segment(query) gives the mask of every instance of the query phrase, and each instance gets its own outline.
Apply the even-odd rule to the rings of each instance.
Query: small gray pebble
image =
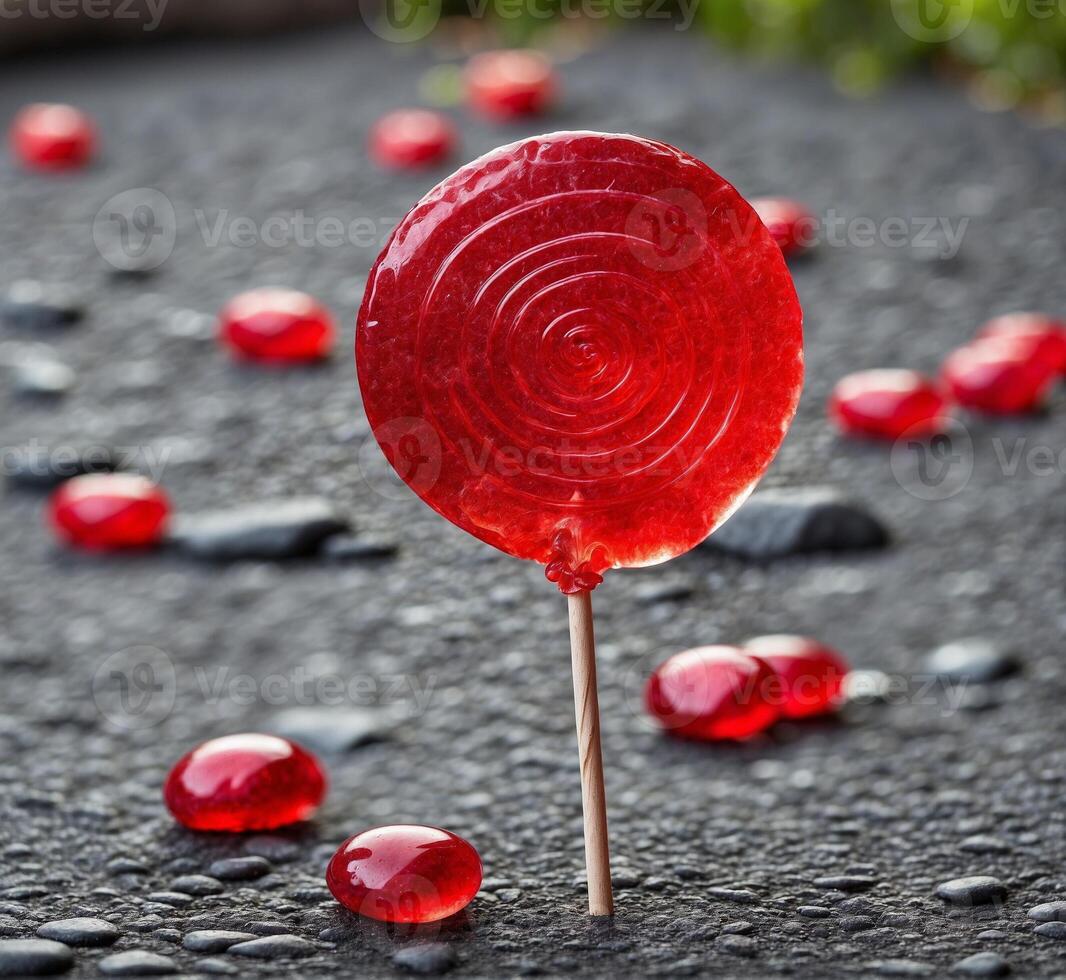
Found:
[[[120,936],[120,930],[111,923],[101,919],[81,917],[43,923],[37,930],[37,934],[40,938],[58,941],[70,946],[96,947],[112,945]]]
[[[721,933],[724,935],[728,934],[739,935],[750,933],[754,928],[751,922],[741,920],[739,921],[728,923],[722,926]]]
[[[1037,926],[1033,931],[1042,937],[1060,940],[1066,939],[1066,922],[1056,920],[1043,923]]]
[[[959,849],[971,853],[1008,853],[1013,849],[1010,844],[998,838],[986,835],[975,835],[966,838],[958,844]]]
[[[199,972],[215,975],[230,975],[237,974],[239,971],[236,966],[221,959],[213,958],[205,958],[196,962],[196,967]]]
[[[73,963],[73,954],[69,947],[58,942],[42,939],[9,939],[0,941],[0,976],[37,976],[58,974],[69,969]]]
[[[185,935],[183,942],[185,948],[196,952],[211,953],[224,952],[237,943],[252,941],[257,937],[252,933],[222,930],[195,930]]]
[[[316,950],[315,945],[306,939],[293,935],[270,935],[234,945],[228,949],[229,954],[261,959],[274,959],[311,956]]]
[[[168,975],[177,971],[173,960],[168,957],[144,950],[131,950],[110,955],[99,961],[98,968],[105,974],[116,976],[151,976]]]
[[[272,869],[270,862],[263,857],[251,855],[247,856],[223,859],[213,862],[209,868],[209,872],[214,878],[226,881],[239,881],[254,880],[269,874]]]
[[[1002,977],[1007,975],[1011,972],[1011,968],[1007,961],[997,954],[992,952],[979,952],[960,960],[953,965],[952,971],[976,977]]]
[[[828,918],[831,914],[831,910],[827,908],[819,906],[802,906],[797,909],[799,915],[809,918],[821,919]]]
[[[204,896],[218,894],[224,890],[222,883],[215,878],[204,875],[195,874],[183,876],[174,880],[171,885],[173,892],[184,893],[194,896]]]
[[[1061,921],[1066,922],[1066,901],[1054,901],[1039,905],[1029,910],[1028,915],[1029,918],[1039,922]]]
[[[437,975],[449,972],[458,962],[452,946],[444,943],[429,943],[405,947],[397,951],[391,960],[395,966],[405,971],[422,975]]]
[[[875,879],[869,876],[861,875],[835,875],[816,878],[813,883],[815,887],[848,892],[863,891],[872,887],[877,883]]]
[[[707,893],[710,897],[721,900],[741,904],[753,904],[758,902],[758,895],[750,890],[725,887],[712,887],[707,889]]]
[[[942,899],[954,904],[971,906],[997,903],[1003,901],[1007,894],[1006,887],[997,879],[991,876],[969,876],[943,882],[936,887],[936,895]]]
[[[756,941],[749,937],[738,935],[725,935],[720,938],[717,944],[718,948],[727,953],[738,956],[749,957],[756,955],[758,948]]]
[[[874,928],[875,924],[870,917],[862,915],[844,916],[839,921],[840,927],[847,932],[858,932],[868,930]]]

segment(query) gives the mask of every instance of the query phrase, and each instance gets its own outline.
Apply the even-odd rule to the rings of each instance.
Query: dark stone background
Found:
[[[487,886],[462,922],[433,931],[455,945],[459,975],[865,975],[874,961],[907,958],[942,972],[965,954],[995,949],[1023,976],[1057,973],[1066,946],[1033,934],[1027,908],[1066,896],[1064,832],[1063,472],[1003,474],[993,440],[1063,450],[1062,394],[1045,417],[1020,421],[965,420],[976,451],[973,480],[950,501],[921,501],[892,478],[887,447],[844,443],[823,420],[830,385],[847,370],[896,364],[931,370],[988,315],[1018,307],[1066,310],[1066,134],[972,109],[959,91],[919,79],[862,104],[839,98],[822,76],[740,64],[671,29],[621,33],[561,67],[567,95],[551,119],[495,128],[460,113],[464,159],[539,129],[629,130],[673,142],[706,160],[747,194],[786,193],[846,216],[971,218],[960,255],[944,262],[923,248],[827,247],[794,267],[807,318],[810,377],[798,419],[766,485],[835,484],[873,508],[893,527],[895,547],[875,554],[796,558],[759,566],[700,550],[661,568],[611,574],[596,595],[604,740],[619,913],[613,929],[591,928],[583,913],[581,828],[564,603],[535,566],[512,561],[454,529],[411,496],[375,493],[359,474],[358,451],[366,436],[349,352],[362,283],[378,247],[205,248],[193,210],[263,218],[293,212],[375,220],[383,233],[439,175],[389,176],[367,163],[363,137],[382,110],[418,101],[417,82],[439,53],[346,33],[237,47],[154,48],[3,67],[0,119],[31,99],[73,100],[95,114],[105,135],[103,158],[90,173],[44,180],[0,163],[0,267],[5,283],[27,278],[69,285],[88,305],[85,323],[44,337],[5,330],[4,345],[42,339],[78,371],[78,386],[60,406],[32,405],[4,393],[0,443],[132,447],[167,455],[162,480],[181,512],[300,494],[329,496],[362,532],[396,541],[400,556],[387,562],[203,565],[169,552],[115,559],[60,552],[41,522],[42,498],[8,490],[0,503],[4,561],[0,565],[0,934],[31,937],[40,922],[83,913],[114,919],[125,932],[114,949],[154,949],[193,974],[198,956],[174,945],[187,929],[270,921],[321,944],[321,953],[294,966],[241,961],[241,972],[387,976],[398,940],[352,921],[323,890],[323,863],[346,835],[383,821],[438,823],[470,838],[484,858]],[[684,647],[778,631],[810,633],[842,649],[855,665],[911,677],[938,643],[980,634],[1018,655],[1019,675],[963,694],[962,711],[925,697],[849,708],[837,723],[778,726],[771,735],[734,748],[680,744],[650,730],[633,699],[652,664]],[[378,743],[325,755],[333,792],[313,824],[266,840],[194,835],[176,827],[160,803],[160,785],[170,763],[204,736],[276,727],[286,707],[205,697],[202,681],[287,674],[298,668],[381,684],[396,676],[434,685],[427,711],[411,701],[341,708],[346,721],[390,729]],[[336,359],[318,370],[236,368],[212,341],[212,315],[234,291],[268,282],[308,289],[332,306],[344,327]],[[180,228],[174,256],[150,279],[115,279],[92,246],[91,219],[110,196],[134,186],[159,188],[176,205]],[[164,650],[176,668],[177,704],[155,727],[123,732],[100,715],[91,687],[113,654],[144,644]],[[175,909],[147,897],[219,857],[252,851],[272,857],[275,874]],[[987,872],[1009,887],[1003,907],[949,912],[932,891],[944,879]],[[813,882],[843,872],[877,879],[859,900]],[[739,906],[708,894],[715,885],[751,890],[758,901]],[[959,848],[976,833],[1000,839],[998,854]],[[94,975],[101,950],[77,953],[76,975]],[[748,921],[750,944],[725,938],[723,926]],[[824,921],[796,915],[803,904],[833,908]],[[681,586],[688,598],[655,600],[658,587]],[[851,932],[860,913],[874,928]]]

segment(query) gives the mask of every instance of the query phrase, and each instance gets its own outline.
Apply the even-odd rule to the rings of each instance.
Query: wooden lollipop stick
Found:
[[[591,916],[612,916],[614,911],[611,881],[605,792],[604,788],[595,656],[595,645],[590,592],[584,591],[568,597],[576,723],[580,761],[589,906]]]

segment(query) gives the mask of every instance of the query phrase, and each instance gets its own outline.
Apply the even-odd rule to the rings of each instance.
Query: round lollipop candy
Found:
[[[684,553],[702,541],[740,505],[769,465],[794,414],[802,382],[801,310],[781,252],[754,212],[732,186],[695,158],[671,146],[634,136],[575,132],[534,137],[496,150],[464,167],[432,190],[399,224],[371,272],[358,322],[356,360],[366,413],[387,460],[424,501],[455,524],[509,554],[545,564],[547,576],[568,594],[585,808],[590,907],[595,915],[611,913],[589,593],[607,569],[655,564]]]

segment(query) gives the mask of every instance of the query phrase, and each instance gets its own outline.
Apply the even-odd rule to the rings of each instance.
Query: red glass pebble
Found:
[[[374,159],[383,166],[399,168],[414,168],[436,164],[451,154],[456,141],[454,128],[449,120],[440,113],[419,109],[402,109],[390,113],[380,119],[373,127],[370,134],[370,150]]]
[[[327,356],[332,348],[335,332],[333,320],[329,312],[311,296],[295,290],[272,288],[263,288],[238,295],[225,306],[220,315],[219,334],[222,341],[241,357],[270,362],[300,362],[317,360]]]
[[[91,550],[113,550],[148,547],[162,539],[170,509],[168,498],[161,488],[143,477],[126,474],[97,474],[76,477],[65,482],[52,494],[48,509],[49,520],[57,535],[67,543]]]
[[[942,378],[953,398],[964,407],[992,414],[1014,414],[1032,411],[1041,405],[1057,376],[1053,366],[1043,354],[1038,341],[1014,337],[992,337],[978,341],[952,352],[943,365]]]
[[[207,741],[183,757],[171,770],[164,787],[164,798],[168,808],[178,822],[193,830],[235,832],[273,829],[308,819],[322,802],[326,792],[326,780],[319,762],[310,753],[286,739],[262,734],[237,734]]]
[[[799,254],[811,248],[815,244],[819,221],[803,205],[791,200],[776,198],[752,199],[751,205],[786,257]]]
[[[1014,313],[995,318],[984,325],[978,335],[979,339],[1001,338],[1032,342],[1036,348],[1036,355],[1047,363],[1054,372],[1066,375],[1066,323],[1038,313]]]
[[[464,75],[468,100],[471,106],[486,115],[499,119],[505,119],[542,113],[549,106],[556,93],[556,81],[551,62],[539,52],[528,50],[502,50],[475,55],[469,62]]]
[[[422,923],[440,920],[459,912],[473,900],[482,883],[482,866],[478,853],[470,843],[449,831],[422,825],[394,825],[368,830],[349,838],[338,850],[328,865],[326,879],[329,889],[339,902],[355,913],[382,921],[398,923]]]
[[[702,740],[742,739],[762,731],[779,716],[776,702],[780,700],[780,683],[767,663],[737,647],[714,645],[693,649],[674,655],[657,668],[649,679],[645,691],[645,709],[671,734]]]
[[[802,381],[801,310],[782,254],[744,200],[722,178],[685,152],[627,134],[555,133],[503,147],[468,165],[430,192],[399,225],[370,274],[357,329],[358,374],[368,419],[389,462],[424,501],[459,527],[514,556],[538,561],[564,592],[593,588],[607,568],[656,564],[695,547],[736,508],[771,463],[794,413]]]
[[[835,387],[829,402],[829,414],[845,434],[894,440],[905,435],[931,435],[943,430],[947,420],[947,402],[934,382],[914,371],[897,369],[881,369],[860,372],[846,376]]]
[[[93,156],[96,143],[95,128],[87,115],[74,107],[58,104],[34,104],[26,107],[17,114],[10,129],[10,140],[15,155],[25,166],[39,170],[58,170],[75,169],[86,165]]]
[[[809,638],[790,635],[770,635],[748,640],[743,649],[755,655],[768,664],[782,681],[779,710],[783,717],[796,719],[833,711],[841,701],[841,689],[850,667],[839,653]]]

